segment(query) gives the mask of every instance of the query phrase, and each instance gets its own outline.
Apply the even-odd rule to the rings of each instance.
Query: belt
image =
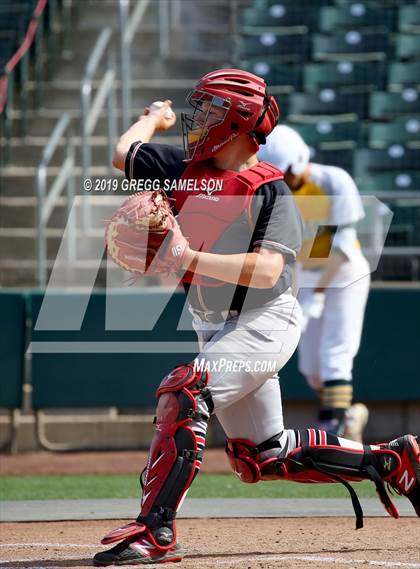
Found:
[[[233,310],[228,310],[219,312],[207,311],[200,311],[193,308],[193,314],[199,317],[203,321],[211,323],[219,323],[224,322],[229,319],[239,316],[239,311]]]

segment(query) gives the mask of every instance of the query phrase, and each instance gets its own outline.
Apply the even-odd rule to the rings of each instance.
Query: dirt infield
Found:
[[[148,454],[144,451],[116,451],[112,452],[79,452],[57,453],[47,452],[27,453],[14,455],[6,454],[0,454],[0,475],[74,474],[138,474],[146,463]],[[203,463],[202,472],[215,473],[231,472],[226,455],[223,449],[206,449]]]
[[[337,567],[362,568],[369,566],[420,568],[420,555],[418,547],[418,520],[413,518],[399,520],[370,518],[365,520],[365,528],[356,532],[352,518],[287,519],[198,520],[179,520],[178,525],[178,534],[186,553],[184,560],[175,566],[179,569],[213,569],[218,566],[227,569],[324,569]],[[38,569],[46,567],[79,569],[91,566],[91,559],[95,552],[103,548],[98,545],[101,537],[106,531],[125,522],[94,522],[4,523],[1,527],[0,568],[19,568]]]
[[[345,567],[361,569],[369,566],[420,569],[420,552],[418,547],[419,521],[416,517],[394,520],[387,518],[365,518],[365,528],[355,532],[353,517],[346,518],[202,519],[181,519],[178,523],[178,534],[186,553],[185,559],[175,566],[180,569],[213,569],[217,567],[229,569],[321,569]],[[84,568],[91,566],[91,558],[100,548],[99,539],[110,529],[126,522],[126,520],[110,521],[47,522],[25,523],[1,523],[0,528],[0,569]],[[14,456],[0,455],[0,474],[137,473],[146,460],[146,452],[79,453],[34,453]],[[208,449],[202,470],[209,472],[225,472],[230,470],[223,450]]]

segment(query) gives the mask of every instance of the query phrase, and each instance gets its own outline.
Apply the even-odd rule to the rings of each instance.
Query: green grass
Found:
[[[140,494],[138,478],[132,475],[47,475],[43,476],[0,476],[0,500],[36,500],[59,499],[81,499],[138,498]],[[220,497],[233,498],[306,498],[347,497],[348,493],[341,484],[300,484],[284,481],[273,481],[254,484],[244,484],[232,474],[199,474],[189,492],[188,496],[194,498],[216,498]],[[374,496],[375,492],[373,484],[368,482],[354,484],[359,496],[365,497]]]

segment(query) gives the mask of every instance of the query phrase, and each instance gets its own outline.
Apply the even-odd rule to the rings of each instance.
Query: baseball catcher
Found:
[[[95,555],[95,565],[149,564],[182,560],[183,554],[177,539],[176,516],[202,462],[208,422],[212,413],[216,414],[227,436],[226,451],[233,470],[245,484],[265,480],[292,480],[298,482],[342,482],[350,491],[359,528],[362,524],[362,511],[350,481],[372,480],[389,515],[399,516],[385,489],[384,482],[409,498],[420,516],[420,452],[415,437],[408,435],[387,443],[367,447],[319,429],[290,430],[284,428],[278,375],[260,362],[274,362],[274,370],[281,370],[296,349],[300,335],[300,308],[291,291],[291,270],[301,245],[302,224],[297,208],[280,170],[267,162],[258,162],[256,153],[276,124],[280,113],[262,78],[237,69],[223,69],[205,74],[186,99],[193,112],[182,117],[185,151],[173,146],[151,143],[154,133],[172,127],[176,118],[167,114],[171,101],[157,109],[147,109],[137,122],[119,139],[113,163],[131,179],[158,179],[163,189],[170,187],[169,203],[161,192],[147,198],[134,197],[128,200],[107,226],[107,245],[111,256],[122,266],[139,273],[176,271],[184,284],[201,351],[194,362],[179,365],[163,379],[157,391],[156,429],[142,481],[143,491],[138,519],[105,535],[101,543],[114,546]]]

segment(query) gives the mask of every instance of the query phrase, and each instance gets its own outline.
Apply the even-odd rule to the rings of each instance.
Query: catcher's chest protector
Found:
[[[183,233],[188,239],[191,247],[196,250],[211,252],[215,244],[226,230],[246,211],[250,228],[252,228],[251,209],[252,198],[257,189],[262,185],[275,180],[283,179],[283,173],[269,163],[261,162],[246,170],[241,172],[217,169],[206,162],[191,163],[186,169],[181,179],[189,182],[187,187],[195,188],[187,191],[179,184],[172,194],[178,214],[178,219]],[[195,274],[194,283],[211,286],[209,282]],[[193,274],[187,273],[183,279],[187,282],[191,282]]]

